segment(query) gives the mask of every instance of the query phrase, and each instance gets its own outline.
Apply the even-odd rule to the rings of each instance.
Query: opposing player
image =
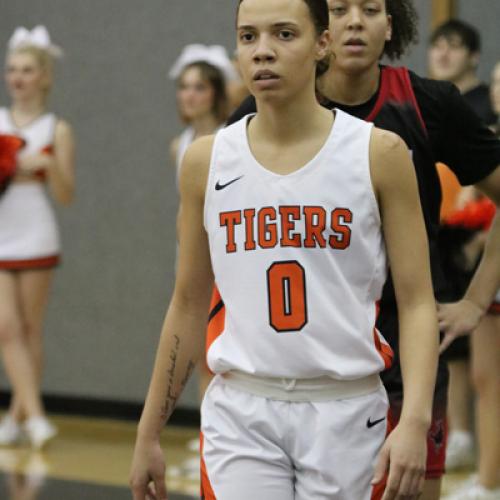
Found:
[[[150,388],[139,427],[131,475],[134,499],[166,498],[163,457],[158,438],[197,359],[204,336],[207,309],[214,277],[225,305],[225,326],[208,348],[208,364],[217,375],[208,390],[202,406],[204,498],[233,499],[297,499],[328,498],[369,500],[373,483],[379,483],[391,464],[385,498],[416,498],[421,490],[425,465],[425,437],[430,420],[432,392],[437,356],[437,326],[426,247],[425,231],[418,202],[417,187],[409,154],[399,138],[340,112],[332,113],[318,105],[315,95],[315,69],[329,49],[328,10],[325,0],[242,0],[237,19],[239,59],[244,80],[256,97],[258,112],[221,131],[216,137],[200,140],[187,152],[181,175],[180,254],[176,285],[163,329]],[[391,352],[375,328],[376,304],[385,280],[385,241],[392,266],[400,316],[406,394],[401,421],[382,448],[374,477],[373,469],[385,436],[387,402],[377,374],[390,362]]]
[[[452,84],[427,80],[404,68],[396,68],[379,64],[382,55],[396,60],[416,38],[416,13],[411,0],[328,0],[333,53],[329,70],[318,82],[323,104],[329,108],[336,107],[385,129],[395,132],[402,137],[412,152],[429,242],[434,289],[439,301],[449,300],[446,282],[441,271],[437,246],[437,233],[439,225],[440,187],[435,165],[438,160],[444,162],[454,171],[462,184],[474,184],[499,204],[500,197],[500,144],[465,104],[457,89]],[[445,458],[446,436],[446,412],[448,375],[446,365],[441,359],[438,371],[432,424],[428,438],[427,481],[422,499],[439,500]],[[396,354],[392,368],[383,373],[384,384],[388,392],[393,416],[399,416],[403,395],[403,387],[398,355],[399,321],[393,288],[390,279],[384,290],[377,326],[385,335]],[[256,109],[250,98],[234,116],[234,120]]]
[[[40,387],[43,367],[42,324],[54,268],[58,263],[60,250],[58,230],[54,214],[47,195],[47,188],[58,202],[66,205],[72,200],[74,187],[74,141],[70,126],[46,110],[46,101],[53,82],[53,58],[60,50],[52,44],[48,33],[44,27],[40,26],[31,31],[19,27],[9,41],[5,77],[12,103],[9,108],[0,108],[0,134],[21,137],[26,145],[18,154],[15,175],[0,199],[0,342],[5,369],[12,387],[13,396],[7,416],[0,422],[0,445],[12,445],[20,442],[26,432],[34,447],[41,447],[57,433],[45,416],[40,396]]]

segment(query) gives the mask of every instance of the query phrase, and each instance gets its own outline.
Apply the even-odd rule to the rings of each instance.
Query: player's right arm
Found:
[[[182,391],[201,354],[205,334],[207,313],[214,280],[211,265],[207,235],[203,223],[204,197],[213,139],[209,136],[196,141],[189,149],[184,157],[180,183],[181,202],[179,211],[179,253],[177,275],[174,291],[165,318],[158,347],[152,376],[143,412],[139,424],[130,477],[130,481],[134,500],[143,500],[147,498],[166,499],[165,476],[165,466],[160,443],[160,433],[169,418]]]
[[[387,485],[383,500],[398,500],[404,498],[417,498],[423,487],[426,458],[426,436],[431,420],[431,412],[438,356],[438,332],[436,307],[432,288],[428,244],[419,197],[415,170],[410,158],[410,153],[400,138],[394,134],[374,128],[370,150],[370,158],[372,179],[379,206],[384,236],[395,288],[398,310],[400,337],[400,355],[404,389],[403,407],[398,425],[390,434],[381,450],[373,483],[380,482],[388,468]]]

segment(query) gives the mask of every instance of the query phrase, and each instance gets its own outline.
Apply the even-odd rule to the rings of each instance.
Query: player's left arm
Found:
[[[439,336],[435,301],[432,286],[429,257],[429,249],[419,197],[415,170],[410,158],[409,150],[398,136],[389,132],[373,129],[370,153],[372,181],[378,201],[384,235],[397,298],[400,332],[400,355],[404,389],[404,401],[399,424],[388,438],[381,452],[375,475],[374,482],[379,482],[390,463],[388,480],[384,500],[404,498],[416,498],[423,488],[426,459],[426,435],[431,421],[432,403],[437,366]]]

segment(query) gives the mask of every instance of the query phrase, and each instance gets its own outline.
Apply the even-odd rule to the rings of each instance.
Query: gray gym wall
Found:
[[[181,129],[176,113],[173,83],[165,79],[167,70],[185,44],[194,42],[223,44],[231,51],[234,47],[233,35],[235,0],[37,0],[0,0],[0,48],[4,48],[14,28],[20,25],[31,27],[40,23],[47,26],[55,42],[64,48],[66,56],[58,66],[50,107],[73,125],[77,139],[77,197],[73,207],[58,209],[64,245],[64,262],[56,274],[45,330],[46,364],[43,391],[47,394],[133,402],[141,402],[145,396],[159,334],[174,280],[176,192],[173,169],[168,158],[168,143]],[[495,21],[500,17],[500,2],[489,0],[464,1],[463,10],[482,30],[485,40],[484,77],[499,54],[489,48],[498,47],[498,33]],[[426,72],[426,43],[430,21],[430,0],[416,0],[421,16],[421,42],[403,62],[422,74]],[[197,405],[197,389],[193,380],[180,403],[192,407]],[[8,104],[4,86],[0,84],[0,104]],[[0,387],[8,388],[7,380],[1,375]],[[496,11],[480,19],[479,14],[492,9]]]

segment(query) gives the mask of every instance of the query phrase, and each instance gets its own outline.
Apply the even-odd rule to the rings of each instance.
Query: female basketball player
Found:
[[[400,139],[338,111],[335,115],[319,106],[315,98],[315,68],[329,51],[328,12],[325,0],[242,0],[238,15],[238,52],[244,80],[256,97],[258,112],[213,137],[200,140],[187,152],[181,173],[180,252],[176,285],[163,330],[149,392],[139,428],[131,476],[134,499],[166,498],[163,457],[158,438],[199,355],[205,331],[205,313],[215,278],[226,308],[224,332],[208,347],[208,363],[217,376],[207,392],[202,408],[204,498],[233,499],[370,498],[373,482],[381,481],[390,462],[389,485],[384,498],[416,498],[421,490],[425,465],[425,437],[430,419],[437,350],[437,324],[416,182],[409,156]],[[374,329],[375,305],[385,279],[383,231],[392,267],[401,318],[401,349],[407,393],[400,422],[384,445],[373,477],[374,462],[384,440],[386,401],[377,376],[391,357],[386,344]]]
[[[226,91],[226,83],[224,75],[221,69],[207,61],[199,60],[187,64],[182,70],[177,79],[177,104],[180,117],[187,127],[181,134],[173,140],[170,147],[172,159],[176,166],[178,176],[182,159],[188,147],[196,138],[215,133],[228,118],[228,101]]]
[[[440,189],[435,163],[440,160],[452,169],[462,184],[474,184],[498,204],[500,197],[500,144],[469,110],[456,88],[445,82],[436,82],[422,78],[404,68],[397,69],[379,64],[382,54],[394,60],[399,58],[416,38],[416,14],[411,0],[328,0],[334,56],[331,60],[330,69],[318,82],[324,105],[329,108],[336,107],[365,120],[374,122],[378,127],[395,132],[403,138],[412,151],[430,246],[431,265],[435,294],[438,300],[445,301],[450,298],[440,266],[437,248],[437,231],[439,223]],[[440,496],[441,478],[444,472],[446,437],[447,370],[445,361],[440,360],[433,411],[433,421],[428,437],[427,479],[423,496],[423,500],[437,500]],[[398,357],[398,335],[399,324],[393,288],[390,280],[384,288],[377,325],[392,346],[396,356],[393,366],[383,374],[384,384],[388,392],[393,416],[397,419],[401,406],[403,389]],[[250,98],[231,119],[229,123],[256,109]]]
[[[46,104],[53,80],[53,58],[58,52],[44,27],[38,27],[31,31],[19,27],[10,40],[6,63],[5,80],[12,102],[8,108],[0,108],[0,134],[19,136],[25,141],[25,147],[18,153],[16,175],[0,199],[0,342],[5,369],[12,386],[13,397],[7,416],[0,422],[0,445],[10,445],[18,443],[26,432],[34,447],[40,448],[57,433],[45,417],[40,396],[40,387],[43,363],[42,344],[42,324],[54,268],[59,260],[59,235],[53,212],[47,196],[47,189],[59,203],[68,204],[72,201],[74,185],[73,162],[74,153],[73,136],[70,126],[47,111]]]

